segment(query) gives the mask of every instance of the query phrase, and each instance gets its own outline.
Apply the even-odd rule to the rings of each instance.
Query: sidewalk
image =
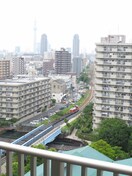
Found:
[[[65,138],[73,139],[78,141],[82,141],[83,140],[79,138],[75,135],[77,131],[77,129],[74,129],[72,133],[70,134],[72,135],[69,135]]]

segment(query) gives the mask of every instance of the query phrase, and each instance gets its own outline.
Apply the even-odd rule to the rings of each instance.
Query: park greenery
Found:
[[[73,129],[77,129],[76,136],[77,136],[83,140],[90,141],[92,142],[91,147],[92,147],[114,160],[123,159],[127,158],[132,157],[132,127],[128,126],[124,120],[116,118],[109,118],[102,120],[102,121],[97,129],[95,130],[92,129],[92,118],[93,104],[91,103],[87,105],[79,117],[75,120],[70,123],[66,121],[65,120],[66,126],[62,128],[62,133],[67,134],[71,133]]]
[[[127,153],[120,149],[122,148],[118,146],[112,146],[105,141],[101,139],[97,141],[92,143],[90,146],[95,149],[101,153],[102,153],[110,158],[114,160],[120,160],[126,158],[130,157],[129,156],[128,153]]]
[[[71,108],[75,106],[75,104],[79,106],[83,104],[90,95],[89,90],[87,90],[85,94],[81,96],[80,100],[79,100],[74,104],[70,104],[67,106],[65,106],[65,108],[57,112],[53,115],[48,118],[48,121],[46,120],[42,122],[39,124],[38,125],[38,126],[42,124],[46,124],[54,122],[57,120],[61,119],[62,117],[63,116],[68,115]]]
[[[14,118],[7,120],[3,118],[3,120],[1,117],[0,123],[0,127],[3,127],[1,128],[5,127],[9,127],[13,126],[13,124],[18,120]]]
[[[79,78],[78,78],[77,82],[82,82],[88,84],[89,84],[90,80],[89,75],[89,66],[88,66],[84,69],[83,70],[80,74]]]
[[[65,121],[66,124],[67,125],[62,128],[62,133],[65,133],[65,136],[67,133],[67,135],[71,133],[74,128],[77,129],[77,135],[79,138],[87,140],[87,134],[91,132],[92,130],[92,114],[93,104],[91,103],[88,105],[87,105],[79,117],[70,123],[69,123]]]

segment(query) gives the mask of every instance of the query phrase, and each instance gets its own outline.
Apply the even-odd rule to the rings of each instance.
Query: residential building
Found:
[[[44,55],[44,52],[47,52],[47,48],[48,44],[47,39],[47,35],[46,34],[42,34],[41,38],[41,42],[40,46],[41,44],[40,48],[41,47],[40,51],[41,55]]]
[[[21,76],[15,78],[2,81],[0,81],[0,118],[17,118],[17,119],[25,117],[36,113],[40,111],[42,107],[47,107],[50,105],[51,97],[51,93],[50,78],[44,77],[40,78],[36,77],[30,77],[21,75]]]
[[[22,75],[20,74],[25,74],[25,61],[24,57],[14,57],[13,60],[13,68],[12,72],[13,70],[13,75],[20,75],[18,74]]]
[[[70,53],[63,48],[62,47],[60,51],[55,51],[55,70],[56,74],[65,74],[71,72],[71,53]]]
[[[102,119],[107,118],[114,118],[116,117],[124,120],[130,125],[132,125],[132,43],[126,43],[125,40],[125,36],[123,35],[109,35],[109,36],[101,39],[101,43],[97,43],[96,46],[96,50],[95,71],[95,94],[94,107],[93,124],[93,128],[96,128]]]
[[[43,69],[42,67],[43,71],[43,75],[45,76],[49,76],[47,75],[51,72],[50,71],[54,70],[54,60],[52,59],[44,59],[43,62]]]
[[[79,56],[79,49],[80,45],[79,36],[78,34],[75,34],[73,38],[73,52],[72,50],[73,57]]]
[[[0,61],[0,79],[6,79],[10,77],[10,60],[2,59]]]
[[[73,57],[73,72],[76,73],[76,74],[78,78],[82,70],[82,58],[78,56],[79,57]]]

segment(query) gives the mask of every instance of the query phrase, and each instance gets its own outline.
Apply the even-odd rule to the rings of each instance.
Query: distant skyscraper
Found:
[[[73,57],[79,56],[79,44],[80,46],[79,35],[77,34],[75,34],[73,38]]]
[[[82,70],[82,58],[80,57],[75,56],[77,57],[73,57],[73,72],[76,73],[76,74],[78,78]]]
[[[47,35],[46,34],[42,34],[41,39],[41,47],[40,45],[41,49],[40,47],[40,52],[43,56],[44,52],[47,52],[47,46],[48,44],[47,39]]]
[[[33,48],[34,46],[33,50],[35,50],[32,52],[36,53],[37,44],[36,41],[37,36],[36,38],[37,30],[36,20],[35,19],[34,26],[34,44]]]
[[[69,72],[71,72],[71,53],[70,53],[63,48],[59,51],[56,51],[55,54],[55,70],[56,74],[65,74]]]
[[[16,46],[15,49],[15,54],[20,54],[20,46]]]

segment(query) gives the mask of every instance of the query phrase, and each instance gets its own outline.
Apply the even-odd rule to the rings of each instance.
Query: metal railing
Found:
[[[44,176],[88,176],[88,172],[91,168],[95,170],[96,172],[92,175],[95,176],[104,176],[104,171],[105,172],[111,172],[111,175],[115,176],[119,176],[119,174],[123,174],[131,176],[132,174],[132,167],[124,165],[102,161],[80,157],[75,156],[56,152],[53,152],[45,150],[36,149],[34,148],[17,145],[4,142],[0,142],[0,149],[5,150],[6,152],[6,176],[13,176],[12,169],[12,165],[13,153],[16,152],[18,153],[18,176],[23,176],[25,175],[24,170],[24,155],[29,155],[31,156],[30,175],[33,176],[37,176],[37,157],[39,157],[43,158],[44,163],[41,175]],[[80,166],[80,175],[79,173],[76,175],[73,173],[75,165]],[[0,176],[2,172],[2,159],[0,156]]]

